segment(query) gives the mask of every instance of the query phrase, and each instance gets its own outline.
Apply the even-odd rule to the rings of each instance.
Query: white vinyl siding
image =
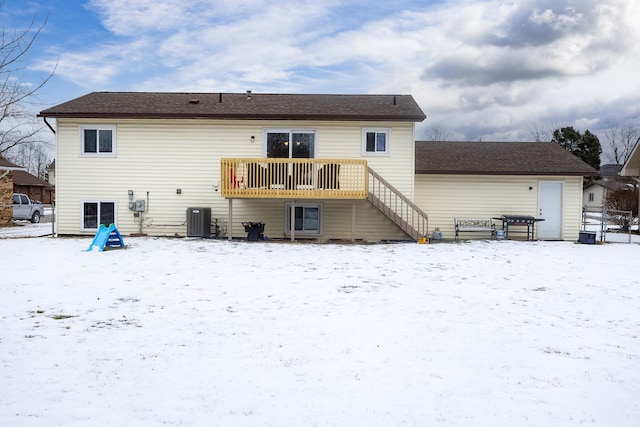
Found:
[[[224,229],[228,215],[229,203],[213,185],[220,182],[220,159],[224,157],[263,157],[263,131],[267,129],[314,129],[316,134],[316,158],[361,158],[362,128],[381,124],[356,122],[279,121],[148,120],[117,120],[117,157],[110,158],[78,156],[79,132],[81,125],[113,125],[114,121],[58,119],[56,165],[57,194],[56,217],[58,234],[89,234],[82,228],[78,204],[83,200],[117,200],[117,226],[123,235],[139,232],[139,226],[128,206],[128,190],[133,190],[135,199],[148,200],[147,209],[143,214],[143,231],[149,235],[170,236],[186,234],[186,210],[190,207],[212,207],[212,218],[217,218]],[[413,197],[413,122],[384,122],[385,128],[393,129],[393,147],[392,156],[367,158],[368,164],[409,198]],[[241,221],[264,221],[266,235],[284,237],[284,200],[233,200],[233,237],[247,236]],[[357,237],[378,240],[408,237],[366,201],[361,201],[357,209]],[[343,239],[351,236],[351,202],[323,201],[323,239]],[[335,205],[339,214],[332,211]]]
[[[602,207],[604,203],[606,195],[606,191],[604,187],[597,185],[592,185],[589,189],[585,190],[584,199],[584,205],[591,208]]]
[[[454,238],[453,218],[489,218],[498,217],[503,214],[516,214],[529,215],[538,217],[538,183],[543,180],[564,181],[562,224],[562,239],[567,240],[576,240],[580,229],[581,217],[582,181],[581,177],[498,176],[440,175],[418,174],[416,178],[416,204],[428,214],[430,232],[439,227],[445,238]]]
[[[287,202],[280,200],[233,200],[234,222],[241,221],[263,222],[265,226],[264,234],[269,238],[284,239],[290,238],[285,226],[285,211]],[[362,241],[375,242],[383,240],[407,240],[411,239],[394,224],[367,201],[356,201],[356,217],[355,238]],[[352,222],[352,201],[342,200],[322,200],[322,235],[305,236],[296,232],[296,239],[312,238],[321,241],[345,241],[350,239],[352,234],[351,226]],[[242,229],[233,231],[236,238],[246,236],[246,232]],[[243,212],[243,219],[238,219],[238,212]]]

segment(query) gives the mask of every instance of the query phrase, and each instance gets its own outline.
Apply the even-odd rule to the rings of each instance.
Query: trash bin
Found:
[[[579,242],[583,244],[595,244],[596,237],[596,233],[592,232],[580,231],[579,234]]]
[[[242,222],[243,225],[247,234],[247,241],[253,241],[264,240],[264,223],[260,222]]]

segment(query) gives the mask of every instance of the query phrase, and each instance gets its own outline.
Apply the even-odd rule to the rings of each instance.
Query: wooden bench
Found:
[[[455,239],[457,240],[460,232],[486,232],[490,233],[490,237],[493,238],[495,234],[495,226],[490,218],[454,218],[455,230]]]

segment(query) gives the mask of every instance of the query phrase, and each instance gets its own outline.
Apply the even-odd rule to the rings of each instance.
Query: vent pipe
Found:
[[[252,98],[252,92],[251,90],[247,90],[246,92],[247,96],[247,100],[251,100]]]

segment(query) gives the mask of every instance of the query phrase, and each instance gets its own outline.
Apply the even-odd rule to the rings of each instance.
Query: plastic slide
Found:
[[[120,247],[124,249],[125,245],[121,235],[115,225],[111,223],[108,228],[102,223],[93,239],[92,243],[86,251],[91,251],[94,246],[98,247],[100,251],[104,251],[105,247]]]

